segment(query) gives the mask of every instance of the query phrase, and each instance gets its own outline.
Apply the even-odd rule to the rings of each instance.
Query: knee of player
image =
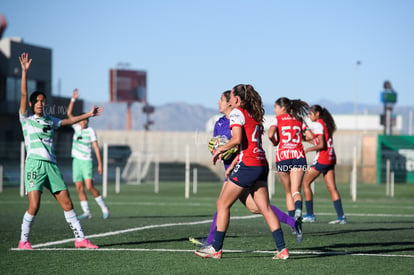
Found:
[[[261,214],[261,211],[257,208],[248,208],[251,213],[254,214]]]
[[[86,186],[86,187],[88,191],[92,192],[93,191],[97,191],[93,185],[91,184],[89,185]]]
[[[226,204],[223,200],[218,199],[216,203],[216,206],[217,210],[222,210],[229,209],[230,207],[230,206]]]

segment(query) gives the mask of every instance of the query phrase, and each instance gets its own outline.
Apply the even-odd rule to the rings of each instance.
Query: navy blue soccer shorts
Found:
[[[321,164],[317,162],[310,167],[318,171],[319,172],[323,173],[324,175],[330,170],[334,170],[335,165],[333,164],[325,165],[327,164]]]
[[[241,163],[236,164],[229,178],[232,182],[241,187],[245,188],[249,188],[255,185],[259,181],[264,181],[267,186],[267,181],[269,170],[269,166],[246,166],[243,162],[239,162]]]
[[[305,171],[307,168],[307,163],[306,158],[294,158],[292,159],[288,159],[281,161],[276,162],[276,167],[278,172],[284,172],[289,173],[293,168],[298,169],[302,169]]]

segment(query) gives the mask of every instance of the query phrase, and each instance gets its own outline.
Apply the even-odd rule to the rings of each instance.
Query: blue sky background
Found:
[[[109,102],[109,70],[116,67],[119,62],[130,64],[130,69],[146,70],[148,75],[148,102],[154,106],[175,102],[184,102],[216,108],[220,93],[240,83],[250,83],[259,91],[265,104],[272,104],[279,97],[300,98],[312,103],[325,99],[337,103],[380,104],[379,96],[384,80],[390,80],[398,95],[398,105],[414,106],[414,0],[358,0],[336,1],[327,0],[267,1],[224,0],[196,1],[185,0],[169,1],[164,0],[138,1],[86,1],[82,0],[62,1],[43,0],[31,1],[2,1],[0,12],[7,17],[8,25],[3,37],[21,37],[27,43],[53,49],[53,95],[70,96],[75,87],[80,90],[81,97],[89,101]],[[358,67],[357,61],[363,62]]]

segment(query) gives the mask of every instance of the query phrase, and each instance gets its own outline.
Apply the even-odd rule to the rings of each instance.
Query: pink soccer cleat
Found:
[[[75,240],[75,247],[78,248],[82,248],[95,249],[99,248],[98,246],[93,244],[93,243],[89,242],[91,241],[87,239],[85,239],[81,241]]]
[[[274,259],[281,260],[285,260],[289,258],[289,254],[287,249],[285,247],[284,249],[276,254],[273,258]]]
[[[28,241],[22,242],[24,241],[19,241],[18,249],[27,250],[33,250],[33,249],[30,242]]]

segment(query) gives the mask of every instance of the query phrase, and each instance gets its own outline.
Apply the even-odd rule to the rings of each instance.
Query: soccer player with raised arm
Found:
[[[78,216],[79,219],[92,218],[91,212],[89,208],[87,197],[84,190],[84,186],[86,186],[87,190],[92,194],[95,200],[100,207],[102,212],[103,218],[106,219],[109,217],[109,210],[105,203],[103,198],[93,184],[93,171],[92,148],[94,150],[98,164],[97,169],[99,174],[102,174],[102,161],[96,134],[93,128],[88,126],[89,120],[86,119],[72,125],[74,131],[71,154],[73,159],[72,164],[72,174],[76,187],[80,201],[80,205],[84,213]],[[69,118],[73,117],[72,113],[74,104],[79,95],[78,90],[75,89],[68,107],[67,114]]]
[[[19,249],[33,249],[29,240],[31,228],[35,218],[39,210],[42,192],[44,187],[47,187],[63,209],[66,221],[73,232],[75,237],[75,248],[99,248],[86,238],[80,223],[74,210],[72,201],[62,175],[56,163],[56,159],[54,151],[53,142],[54,132],[60,127],[66,125],[70,125],[85,119],[99,115],[103,111],[102,107],[94,107],[87,113],[83,115],[61,120],[55,117],[51,116],[45,114],[46,98],[45,93],[38,91],[32,93],[28,103],[27,82],[27,73],[32,62],[27,53],[22,53],[19,57],[22,72],[21,79],[21,97],[20,102],[19,117],[22,128],[27,155],[25,163],[24,181],[29,203],[28,209],[25,213],[22,220],[20,240],[18,246]],[[28,105],[30,106],[34,114],[28,116]]]

